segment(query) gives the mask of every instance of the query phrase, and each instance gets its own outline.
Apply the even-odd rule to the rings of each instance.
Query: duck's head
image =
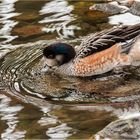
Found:
[[[65,43],[54,43],[56,44],[52,44],[47,47],[43,50],[43,54],[45,58],[45,62],[47,65],[47,66],[51,67],[63,65],[63,64],[67,63],[75,57],[76,53],[73,47]]]

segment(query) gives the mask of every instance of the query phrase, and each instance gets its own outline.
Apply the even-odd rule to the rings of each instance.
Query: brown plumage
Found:
[[[61,43],[57,43],[47,47],[50,51],[51,49],[51,53],[55,54],[55,56],[60,55],[64,56],[61,58],[71,58],[65,63],[64,59],[62,59],[62,62],[57,64],[55,67],[54,72],[66,75],[81,76],[83,77],[101,74],[109,71],[118,66],[131,65],[138,65],[140,61],[140,36],[139,38],[140,32],[140,24],[135,25],[116,27],[115,27],[111,29],[105,30],[101,32],[89,35],[84,38],[79,47],[81,48],[77,53],[72,46],[69,45]],[[47,54],[46,58],[48,55],[53,55],[47,53]],[[71,57],[69,57],[73,54],[75,54]],[[48,59],[48,57],[46,62],[47,64]],[[73,51],[69,50],[73,49]],[[75,51],[76,53],[72,53]],[[49,63],[50,65],[50,61],[49,59]],[[67,49],[70,48],[71,47],[71,49]]]

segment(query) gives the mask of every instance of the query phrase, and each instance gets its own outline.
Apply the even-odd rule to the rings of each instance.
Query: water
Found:
[[[132,130],[134,132],[139,132],[138,126],[135,123],[134,118],[139,118],[139,107],[140,89],[139,85],[140,73],[139,68],[129,67],[99,76],[88,78],[82,78],[62,77],[52,74],[46,74],[40,71],[42,64],[42,49],[47,46],[47,45],[56,41],[62,41],[67,42],[73,45],[80,43],[80,36],[84,36],[88,34],[108,28],[123,22],[123,24],[134,24],[140,22],[140,17],[136,17],[129,13],[114,16],[96,11],[90,11],[88,7],[95,3],[91,1],[86,2],[82,1],[70,1],[62,0],[44,1],[46,0],[39,1],[1,0],[0,5],[0,87],[0,135],[1,139],[21,139],[19,138],[34,139],[88,139],[94,137],[95,134],[98,139],[99,135],[107,137],[113,136],[110,132],[114,132],[116,131],[119,136],[119,130],[122,130],[122,123],[129,128],[129,124],[128,121],[132,121],[131,125],[134,126]],[[121,20],[125,18],[133,17],[131,21]],[[120,125],[117,127],[118,121]],[[132,135],[137,136],[137,134]]]

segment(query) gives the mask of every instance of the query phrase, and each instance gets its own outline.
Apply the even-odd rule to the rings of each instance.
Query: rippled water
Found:
[[[98,139],[99,136],[118,138],[117,136],[112,134],[116,132],[119,136],[120,131],[125,133],[124,139],[131,136],[122,128],[130,129],[128,121],[132,118],[137,118],[137,120],[131,120],[131,126],[136,129],[132,129],[134,138],[136,137],[139,130],[135,122],[139,122],[140,112],[139,114],[140,82],[140,71],[139,67],[129,67],[112,72],[99,76],[88,78],[82,78],[62,77],[50,73],[48,74],[41,72],[42,64],[42,49],[57,40],[67,42],[73,45],[79,44],[81,36],[108,28],[118,24],[121,22],[124,24],[134,24],[140,22],[140,17],[127,13],[113,16],[97,11],[90,11],[88,7],[95,3],[91,1],[73,1],[59,0],[45,1],[45,0],[33,2],[34,1],[14,0],[1,0],[0,5],[0,87],[0,133],[1,139],[18,139],[22,138],[55,139],[86,139],[94,137],[94,134]],[[130,21],[126,20],[129,18],[133,19]]]

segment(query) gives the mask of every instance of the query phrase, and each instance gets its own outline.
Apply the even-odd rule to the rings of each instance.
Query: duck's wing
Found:
[[[76,57],[81,58],[83,58],[97,52],[99,52],[109,48],[113,46],[114,44],[122,42],[127,42],[125,41],[130,40],[134,38],[140,34],[140,24],[135,24],[137,25],[123,26],[119,27],[115,27],[111,29],[102,31],[102,32],[97,33],[88,35],[88,36],[84,38],[80,45],[81,48],[77,54]]]

